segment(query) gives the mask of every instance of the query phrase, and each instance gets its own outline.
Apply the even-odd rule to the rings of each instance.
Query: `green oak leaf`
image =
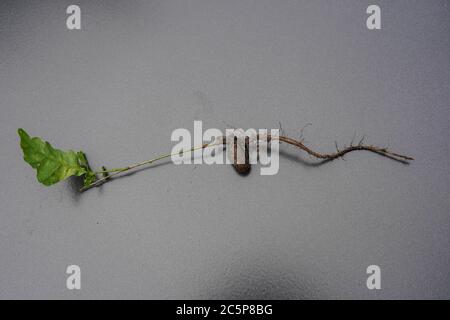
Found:
[[[38,137],[31,138],[23,129],[18,129],[18,133],[20,137],[20,145],[23,151],[24,156],[24,160],[37,170],[37,178],[39,182],[47,186],[54,184],[71,176],[85,176],[85,185],[87,176],[89,181],[95,181],[96,178],[89,166],[85,154],[81,151],[77,153],[71,150],[65,151],[53,148],[49,142],[43,140]]]

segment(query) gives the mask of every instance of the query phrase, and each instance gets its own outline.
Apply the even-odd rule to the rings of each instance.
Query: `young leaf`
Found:
[[[24,156],[24,160],[37,170],[37,178],[39,182],[47,186],[54,184],[71,176],[79,176],[93,173],[88,167],[87,161],[83,153],[81,152],[84,157],[83,162],[80,158],[80,155],[71,150],[67,151],[63,151],[52,147],[49,142],[44,141],[37,137],[30,138],[30,136],[22,129],[18,129],[18,133],[21,139],[20,143]]]

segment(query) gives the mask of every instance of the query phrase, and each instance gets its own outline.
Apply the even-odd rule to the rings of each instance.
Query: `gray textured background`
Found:
[[[449,193],[450,1],[166,1],[1,1],[0,6],[0,176],[0,298],[353,298],[449,298],[450,226]],[[360,152],[321,166],[308,165],[310,158],[285,145],[278,176],[260,176],[257,170],[243,179],[228,166],[188,166],[160,165],[79,195],[72,181],[47,188],[37,183],[33,170],[23,162],[16,131],[19,126],[50,141],[55,147],[85,150],[94,166],[121,166],[171,150],[170,134],[176,127],[192,128],[194,119],[203,120],[205,127],[277,128],[279,120],[287,134],[298,137],[302,126],[312,123],[305,131],[306,142],[320,151],[334,150],[334,140],[342,145],[366,133],[369,143],[390,146],[393,150],[417,157],[408,167],[373,154]],[[382,8],[382,31],[368,31],[365,26],[367,5],[377,2]],[[82,9],[82,31],[70,31],[65,28],[66,7],[76,2]],[[82,271],[82,290],[69,292],[65,287],[67,265],[79,264]],[[382,290],[370,291],[365,287],[367,265],[376,264],[382,268]]]

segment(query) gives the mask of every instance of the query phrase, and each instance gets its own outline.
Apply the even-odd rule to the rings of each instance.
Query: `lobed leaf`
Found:
[[[38,137],[31,138],[26,132],[26,131],[21,128],[17,130],[20,137],[20,145],[23,151],[24,156],[24,160],[37,170],[37,178],[39,182],[47,186],[54,184],[71,176],[85,176],[85,184],[87,179],[89,182],[96,178],[89,166],[85,154],[81,151],[77,153],[71,150],[65,151],[53,148],[49,142],[43,140]]]

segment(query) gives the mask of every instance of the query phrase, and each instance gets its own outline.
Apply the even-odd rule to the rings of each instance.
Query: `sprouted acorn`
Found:
[[[54,148],[50,143],[37,137],[31,138],[24,129],[17,129],[20,137],[20,145],[23,151],[24,160],[37,170],[37,180],[48,187],[71,176],[83,177],[83,186],[79,191],[84,191],[91,188],[96,187],[110,180],[117,175],[155,162],[175,155],[193,152],[193,151],[223,144],[228,149],[233,166],[240,175],[246,175],[251,171],[250,156],[250,146],[249,139],[256,139],[258,147],[257,152],[259,156],[259,139],[264,139],[268,142],[276,139],[282,142],[299,148],[315,158],[328,161],[342,157],[349,152],[366,150],[370,152],[379,154],[406,164],[414,158],[392,152],[388,149],[364,144],[364,138],[361,139],[357,145],[351,144],[340,151],[336,144],[336,151],[332,153],[319,153],[309,148],[301,141],[296,140],[285,135],[275,136],[268,134],[263,137],[258,135],[254,137],[245,136],[245,139],[239,139],[235,136],[231,139],[224,137],[217,137],[213,142],[194,147],[180,152],[163,154],[151,159],[121,168],[107,169],[104,165],[99,172],[92,170],[83,151],[76,152],[71,150],[65,151]],[[237,152],[239,147],[243,152]]]

